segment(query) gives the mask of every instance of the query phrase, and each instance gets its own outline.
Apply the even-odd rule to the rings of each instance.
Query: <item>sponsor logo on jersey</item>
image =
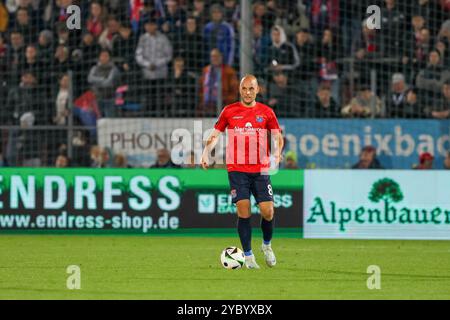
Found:
[[[261,116],[256,116],[256,121],[257,123],[261,123],[264,122],[264,118]]]

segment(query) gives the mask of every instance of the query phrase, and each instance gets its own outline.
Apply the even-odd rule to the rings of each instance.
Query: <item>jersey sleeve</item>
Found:
[[[226,114],[226,109],[224,109],[221,113],[217,121],[214,126],[215,129],[221,132],[224,132],[228,125],[228,120]]]
[[[281,131],[278,120],[273,110],[271,109],[270,108],[267,124],[267,129],[272,130],[277,130]]]

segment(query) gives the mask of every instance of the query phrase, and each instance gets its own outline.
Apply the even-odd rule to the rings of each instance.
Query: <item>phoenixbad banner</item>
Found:
[[[47,230],[97,232],[141,233],[170,232],[181,229],[204,228],[234,228],[236,224],[235,206],[232,204],[226,170],[211,170],[207,171],[182,169],[163,170],[117,169],[27,169],[2,169],[0,176],[0,232],[7,230],[42,231]],[[301,171],[280,172],[271,177],[274,190],[274,200],[277,211],[277,226],[284,228],[300,228],[302,223],[301,214],[303,175]],[[254,226],[258,226],[259,218],[257,205],[252,198],[252,211],[255,215],[253,221]]]
[[[418,162],[419,154],[425,151],[432,153],[435,157],[435,168],[443,168],[443,160],[447,151],[450,150],[450,120],[361,120],[356,119],[346,120],[295,120],[281,120],[280,123],[284,126],[287,142],[286,148],[298,152],[300,168],[349,168],[354,164],[358,162],[358,158],[362,148],[367,145],[372,145],[377,149],[377,153],[383,167],[387,169],[410,169]]]
[[[304,223],[304,238],[339,238],[380,239],[450,239],[450,171],[386,171],[382,170],[370,171],[308,170],[305,174]]]
[[[362,148],[366,145],[372,145],[376,148],[382,165],[387,169],[411,169],[418,161],[419,154],[424,151],[431,152],[435,157],[435,168],[442,168],[445,152],[450,149],[450,121],[441,120],[361,120],[357,119],[345,120],[317,120],[279,119],[286,139],[286,149],[296,151],[300,168],[348,168],[357,162]],[[98,124],[98,141],[101,146],[111,148],[114,152],[126,154],[131,165],[141,167],[147,167],[155,162],[156,149],[165,148],[171,150],[181,144],[185,147],[196,152],[198,158],[200,158],[204,141],[213,127],[216,119],[101,119]],[[223,158],[226,143],[221,143],[217,148],[217,158]],[[176,130],[184,136],[183,140],[172,135]]]

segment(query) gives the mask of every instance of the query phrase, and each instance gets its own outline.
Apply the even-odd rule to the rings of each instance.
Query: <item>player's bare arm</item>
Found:
[[[205,171],[209,167],[210,159],[210,155],[212,151],[213,151],[219,140],[220,139],[218,139],[221,134],[220,130],[214,129],[213,131],[208,138],[202,155],[201,162],[202,167]]]

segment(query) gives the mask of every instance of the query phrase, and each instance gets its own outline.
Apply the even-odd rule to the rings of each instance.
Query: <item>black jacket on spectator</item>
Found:
[[[7,77],[8,79],[8,83],[12,86],[18,85],[20,80],[21,73],[21,67],[24,63],[25,59],[25,47],[16,50],[15,48],[9,47],[6,54],[6,65],[8,69],[8,73]]]
[[[167,89],[166,100],[167,108],[169,112],[169,116],[188,116],[192,117],[194,114],[197,98],[197,94],[198,90],[196,87],[198,80],[195,75],[185,69],[181,75],[177,78],[175,78],[173,70],[170,74],[167,83]]]
[[[42,96],[42,89],[39,87],[22,87],[18,86],[9,90],[6,105],[7,112],[0,112],[2,116],[2,123],[6,123],[12,125],[20,125],[20,118],[24,113],[31,112],[35,115],[35,125],[41,125],[50,124],[50,119],[51,117],[49,108]]]
[[[199,33],[193,33],[183,32],[176,35],[173,39],[174,57],[180,56],[184,58],[185,62],[185,68],[189,71],[200,73],[202,68],[207,65],[207,61],[205,59],[206,51],[205,53],[206,48],[205,44],[203,40],[203,36]]]
[[[390,92],[386,97],[386,104],[387,114],[392,117],[402,117],[402,113],[405,109],[407,91],[404,92],[400,93],[398,93]]]
[[[296,71],[296,78],[299,80],[309,80],[315,77],[317,77],[318,71],[317,57],[317,53],[314,43],[308,42],[301,46],[300,47],[297,43],[296,47],[300,60],[300,64]]]
[[[330,98],[330,103],[328,107],[325,107],[317,97],[316,99],[315,106],[313,111],[311,114],[307,114],[306,116],[312,118],[340,118],[341,116],[341,111],[338,105],[335,100],[331,97]]]
[[[389,10],[385,7],[381,9],[382,25],[382,31],[381,35],[385,46],[384,57],[400,57],[403,53],[404,41],[404,34],[405,26],[407,22],[405,14],[399,7],[397,2],[393,9]]]
[[[135,57],[135,51],[137,43],[136,38],[132,35],[127,39],[124,38],[119,34],[113,42],[112,52],[112,57],[115,64],[119,66],[125,63],[130,65],[134,63]]]
[[[272,99],[276,99],[277,101],[274,105],[270,105],[274,110],[278,117],[290,117],[297,116],[300,114],[304,114],[306,110],[299,110],[303,108],[302,107],[300,100],[296,91],[292,86],[288,84],[285,88],[281,87],[274,83],[269,84],[269,101]]]
[[[425,116],[424,109],[421,104],[417,102],[415,103],[409,103],[405,100],[404,102],[398,105],[391,105],[387,110],[387,114],[389,118],[400,118],[415,119],[424,118]]]
[[[297,53],[294,45],[288,42],[284,42],[279,48],[273,45],[269,48],[267,66],[270,67],[275,60],[278,65],[284,65],[288,67],[282,71],[293,72],[298,66],[299,61]]]

